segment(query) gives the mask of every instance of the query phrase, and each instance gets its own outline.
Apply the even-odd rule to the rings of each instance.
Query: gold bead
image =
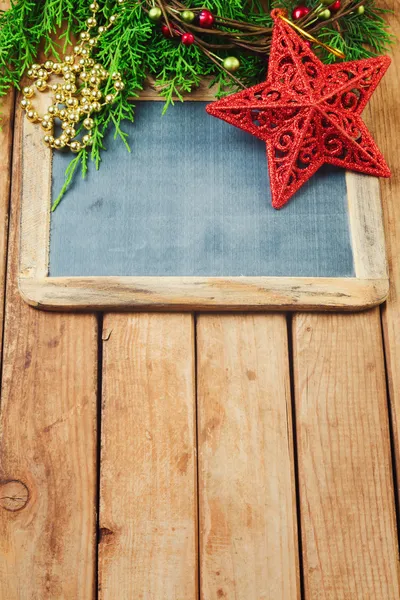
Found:
[[[93,47],[97,45],[98,41],[98,39],[96,38],[90,38],[88,42],[91,47]]]
[[[87,48],[82,48],[81,51],[81,55],[85,57],[87,57],[89,54],[89,52]]]
[[[73,73],[69,71],[67,72],[65,72],[63,76],[64,80],[68,81],[76,79]]]
[[[78,141],[73,141],[70,145],[70,149],[74,152],[79,152],[81,149],[81,143]]]
[[[38,113],[34,110],[29,110],[26,114],[29,121],[35,123],[33,122],[37,122],[39,118]]]
[[[35,71],[39,70],[41,67],[41,65],[35,63],[33,64],[32,64],[31,68]]]
[[[87,97],[91,96],[91,92],[90,88],[86,87],[81,90],[81,94],[83,97]]]
[[[47,60],[44,65],[47,70],[52,70],[54,66],[54,62],[50,60]]]
[[[85,146],[87,145],[91,145],[93,141],[91,135],[90,135],[87,134],[82,137],[82,142]]]
[[[58,149],[63,148],[64,148],[66,144],[64,140],[65,139],[58,138],[54,140],[54,147]]]
[[[59,111],[58,112],[58,107],[55,105],[50,105],[48,109],[48,113],[52,116],[57,116]]]
[[[32,69],[29,69],[27,72],[27,76],[30,78],[32,78],[34,75],[34,73]]]
[[[70,55],[66,55],[64,58],[64,62],[68,65],[72,65],[74,62],[74,57]]]
[[[103,96],[102,92],[98,89],[94,89],[92,92],[91,97],[93,100],[101,100],[102,96]]]
[[[78,112],[71,110],[70,109],[67,113],[67,117],[70,122],[79,122],[79,116]]]
[[[74,138],[76,134],[76,132],[74,128],[70,126],[64,131],[65,135],[69,137],[70,138]]]
[[[93,128],[94,124],[94,120],[92,118],[88,117],[83,122],[83,124],[84,128],[89,130]]]
[[[64,86],[65,91],[67,91],[69,93],[75,93],[77,90],[76,85],[72,83],[73,84],[69,83]]]
[[[23,88],[23,94],[26,98],[30,98],[34,95],[34,91],[32,87],[28,86],[27,86]]]
[[[74,97],[70,97],[72,98],[68,98],[66,102],[67,107],[77,107],[79,103],[78,99]]]
[[[124,4],[124,1],[126,0],[117,0],[117,4],[120,5]]]
[[[46,82],[42,79],[37,79],[35,83],[36,88],[41,91],[44,91],[47,87],[47,86]]]
[[[43,120],[42,119],[41,126],[45,131],[49,131],[53,129],[54,124],[52,119],[48,120]]]
[[[121,75],[120,73],[115,71],[111,75],[112,79],[115,80],[121,79]]]
[[[87,40],[91,37],[90,36],[89,32],[85,31],[86,32],[81,32],[80,35],[80,39],[83,40]]]
[[[23,98],[20,103],[21,107],[25,110],[27,110],[31,107],[31,103],[27,98]]]
[[[101,25],[98,29],[98,31],[99,35],[103,34],[106,30],[106,27],[102,26]]]
[[[65,145],[69,142],[70,138],[67,134],[68,133],[64,132],[60,135],[60,140],[62,140],[63,141]]]
[[[88,66],[93,67],[93,66],[95,63],[94,59],[90,58],[86,59],[85,60],[85,64]]]
[[[61,92],[59,92],[55,94],[55,100],[58,102],[63,102],[64,100],[64,94]]]
[[[93,17],[89,17],[86,22],[87,26],[90,28],[96,27],[97,23],[97,20]]]
[[[63,73],[69,73],[71,72],[71,68],[70,65],[66,64],[62,65],[61,64],[61,69]]]
[[[93,86],[97,86],[101,83],[100,82],[99,78],[95,77],[96,76],[91,76],[89,80],[89,83]]]
[[[82,52],[82,47],[80,46],[75,46],[74,49],[74,54],[76,55],[80,55]]]
[[[68,121],[62,121],[61,126],[62,129],[64,130],[70,127],[70,125]]]
[[[84,113],[89,113],[91,112],[91,108],[90,104],[86,103],[82,105],[81,106],[81,112]]]
[[[60,86],[59,84],[53,84],[51,87],[52,91],[57,92],[59,90]]]
[[[114,82],[114,88],[118,91],[122,91],[125,87],[124,83],[122,81],[118,80]]]
[[[40,69],[37,74],[39,78],[40,78],[44,79],[48,77],[48,73],[43,69]]]
[[[111,24],[115,23],[116,19],[117,21],[117,15],[111,15],[109,19],[110,23],[113,23]]]
[[[107,94],[105,97],[105,102],[108,104],[110,104],[114,102],[115,98],[116,97],[112,94]]]
[[[58,115],[61,120],[63,120],[67,117],[67,113],[66,109],[62,109],[59,111],[59,115]]]
[[[97,112],[101,110],[101,106],[99,102],[96,101],[91,104],[91,109],[95,112]]]
[[[85,59],[81,58],[80,60],[79,58],[78,64],[82,67],[84,67],[86,63]]]
[[[92,2],[89,7],[91,12],[97,12],[99,9],[99,4],[96,2]]]
[[[73,72],[77,73],[78,74],[82,70],[82,66],[78,64],[74,64],[72,67]]]
[[[46,145],[51,147],[54,143],[54,137],[51,135],[48,135],[44,136],[43,140]]]
[[[53,66],[53,71],[55,74],[59,74],[61,71],[61,65],[58,63],[54,63]]]

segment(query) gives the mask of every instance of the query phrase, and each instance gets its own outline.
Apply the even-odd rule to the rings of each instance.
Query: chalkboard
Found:
[[[107,139],[108,149],[99,173],[91,171],[85,181],[77,180],[66,199],[52,215],[50,245],[50,276],[84,275],[181,276],[269,276],[346,277],[355,275],[350,237],[345,174],[343,170],[326,166],[279,212],[271,206],[265,143],[207,114],[203,102],[178,103],[161,116],[163,106],[158,102],[142,102],[137,105],[135,123],[126,126],[132,150],[130,155],[119,141]],[[70,155],[55,153],[53,160],[52,194],[55,198],[62,186]]]
[[[64,302],[68,302],[68,279],[75,287],[83,279],[94,289],[108,282],[115,286],[118,279],[125,293],[132,284],[138,295],[130,303],[126,295],[119,305],[118,290],[107,288],[114,300],[102,298],[109,307],[146,305],[147,284],[155,285],[155,306],[222,307],[230,308],[278,306],[280,289],[282,307],[308,306],[313,284],[319,307],[334,305],[367,306],[382,300],[387,284],[378,186],[374,179],[325,165],[279,212],[271,206],[265,143],[207,114],[204,102],[175,103],[163,116],[161,102],[137,102],[135,124],[126,124],[131,153],[110,134],[106,140],[107,149],[99,172],[91,169],[86,179],[76,178],[67,195],[55,212],[50,214],[49,205],[61,189],[70,154],[57,152],[51,159],[45,157],[46,169],[38,162],[44,151],[39,146],[36,131],[26,124],[28,140],[24,147],[24,165],[37,162],[34,185],[26,174],[24,191],[30,195],[29,207],[25,211],[28,220],[32,218],[32,184],[37,195],[47,190],[40,211],[46,224],[41,244],[46,243],[46,254],[42,287],[62,285]],[[226,290],[209,291],[205,300],[198,297],[213,280]],[[372,279],[379,289],[365,295],[364,288],[370,290]],[[366,220],[368,230],[360,228],[360,217]],[[23,236],[23,247],[30,253],[29,243]],[[80,306],[73,298],[71,307]],[[254,284],[260,293],[254,297]],[[29,227],[24,229],[22,219],[22,237]],[[245,294],[242,305],[239,294]],[[276,294],[271,305],[271,292]],[[346,300],[337,300],[341,293]],[[326,305],[322,298],[328,293]]]

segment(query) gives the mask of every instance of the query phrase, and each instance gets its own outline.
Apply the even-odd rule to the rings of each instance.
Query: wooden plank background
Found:
[[[360,314],[297,314],[287,320],[286,314],[253,315],[107,314],[103,316],[36,312],[21,301],[16,288],[20,174],[20,110],[15,128],[10,229],[7,244],[8,178],[2,177],[0,261],[4,266],[7,252],[7,279],[0,277],[1,296],[5,296],[4,334],[0,414],[0,596],[8,600],[76,599],[215,600],[394,600],[399,598],[398,531],[396,520],[400,416],[400,271],[398,265],[400,232],[399,183],[398,99],[400,48],[393,48],[395,61],[367,112],[368,123],[393,168],[393,178],[382,185],[391,281],[390,297],[381,314],[378,309]],[[2,174],[10,172],[11,127],[0,132]],[[389,19],[399,35],[400,21],[396,12]],[[397,10],[395,0],[380,0],[386,8]],[[14,103],[11,97],[3,109],[11,117]]]

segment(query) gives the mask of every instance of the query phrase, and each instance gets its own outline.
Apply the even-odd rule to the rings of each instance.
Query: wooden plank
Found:
[[[101,459],[99,577],[99,591],[101,599],[131,598],[153,600],[193,600],[197,598],[197,504],[195,443],[194,337],[193,318],[189,315],[107,315],[104,322],[102,452]]]
[[[379,312],[375,311],[351,315],[295,315],[293,328],[295,388],[301,519],[302,523],[305,594],[307,600],[359,600],[374,599],[397,600],[399,596],[398,555],[390,449],[385,375]]]
[[[386,156],[392,169],[392,178],[387,180],[381,180],[381,185],[388,260],[390,275],[390,290],[387,302],[383,309],[383,320],[386,358],[389,383],[392,419],[394,435],[394,444],[396,456],[397,481],[400,482],[400,201],[400,176],[398,166],[398,162],[400,154],[400,131],[399,127],[400,119],[399,98],[400,76],[400,47],[397,42],[392,49],[393,62],[388,72],[377,91],[373,102],[368,113],[368,125],[373,133],[380,147]],[[394,0],[382,0],[382,8],[390,9],[394,14],[387,15],[392,31],[398,40],[400,33],[400,22],[398,2]],[[397,491],[400,499],[400,485]]]
[[[13,133],[14,93],[13,91],[0,101],[0,208],[0,365],[1,362],[3,326],[5,284],[6,264],[8,233],[8,219],[10,192],[12,144]]]
[[[242,600],[293,600],[300,598],[297,553],[297,525],[295,507],[295,484],[293,470],[291,406],[286,318],[282,315],[228,316],[199,316],[197,329],[198,351],[199,492],[201,576],[201,598],[207,600],[224,598]]]
[[[356,276],[361,279],[388,279],[386,258],[385,243],[379,179],[363,175],[365,174],[346,172],[346,181],[348,196],[351,200],[348,204],[349,208],[350,229],[352,238],[353,257],[354,261]]]
[[[52,163],[52,154],[43,142],[43,132],[37,123],[31,123],[25,118],[23,122],[23,147],[28,149],[23,154],[22,192],[21,203],[21,215],[23,215],[23,225],[21,225],[20,254],[20,274],[36,278],[48,276],[50,225],[51,183]],[[40,95],[35,105],[40,115],[44,113],[49,102],[45,95]],[[44,197],[47,201],[43,202]]]
[[[27,277],[19,277],[19,291],[26,302],[37,308],[49,310],[95,310],[99,311],[122,310],[150,310],[206,311],[281,310],[362,310],[378,305],[386,299],[389,287],[387,279],[325,278],[245,277],[230,278],[166,277],[69,277],[35,279]]]
[[[13,167],[13,187],[6,302],[2,391],[0,411],[0,577],[2,598],[23,600],[40,599],[93,599],[95,576],[96,460],[97,327],[95,317],[40,313],[26,306],[19,296],[16,285],[18,268],[19,204],[22,167],[20,150],[21,114],[18,110],[16,140]]]

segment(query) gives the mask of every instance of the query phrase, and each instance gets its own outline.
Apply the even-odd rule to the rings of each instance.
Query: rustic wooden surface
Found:
[[[400,47],[393,48],[395,61],[374,99],[367,119],[393,170],[393,178],[381,184],[392,290],[384,309],[348,315],[297,314],[286,322],[286,315],[199,315],[196,326],[191,315],[108,314],[98,326],[96,316],[37,312],[22,302],[16,288],[19,207],[14,193],[9,238],[0,417],[0,597],[9,600],[116,598],[120,600],[231,600],[393,600],[399,598],[398,543],[395,508],[399,464],[400,394],[400,241],[398,107]],[[12,185],[17,192],[21,175],[16,142]],[[398,13],[389,18],[396,32],[400,33]],[[385,7],[397,10],[395,0],[380,0]],[[11,146],[2,145],[2,157],[10,156]],[[0,253],[5,256],[6,241],[3,235]],[[3,215],[9,201],[1,196]]]
[[[112,600],[119,598],[170,598],[176,600],[195,600],[197,596],[197,491],[195,411],[194,336],[193,316],[189,315],[108,315],[104,321],[103,336],[103,387],[100,480],[100,513],[99,584],[100,598]]]
[[[0,575],[1,597],[5,599],[86,599],[92,597],[95,583],[96,529],[96,478],[97,322],[93,315],[69,315],[44,313],[30,309],[19,296],[16,283],[18,253],[19,205],[13,202],[11,217],[6,295],[4,345],[0,415]],[[20,152],[14,152],[13,171],[13,197],[17,198],[21,180]],[[21,125],[21,115],[19,111],[15,135],[17,139]]]
[[[385,348],[390,396],[390,403],[394,434],[393,438],[396,455],[397,485],[400,480],[400,263],[400,167],[399,163],[400,149],[399,123],[400,119],[399,102],[400,70],[400,48],[398,42],[393,53],[393,63],[390,69],[389,76],[384,79],[381,87],[377,90],[375,105],[382,109],[369,114],[369,123],[373,123],[374,133],[383,151],[391,158],[392,178],[381,182],[381,187],[384,200],[384,220],[387,244],[387,252],[391,286],[388,300],[383,309],[383,320],[385,343]],[[396,0],[386,0],[381,3],[387,8],[393,11],[395,15],[389,20],[398,41],[400,39],[400,20],[398,14],[399,7]],[[400,501],[400,488],[397,492]]]
[[[8,234],[8,219],[10,195],[11,177],[12,142],[13,130],[14,104],[15,92],[10,92],[7,97],[0,101],[0,123],[1,127],[0,134],[0,361],[1,363],[3,327],[4,302],[7,252]]]
[[[198,422],[201,594],[202,600],[213,598],[264,598],[270,600],[296,599],[301,596],[298,573],[296,499],[293,458],[291,403],[286,317],[261,315],[231,316],[203,315],[198,318],[197,332],[198,366]]]
[[[293,326],[297,445],[299,472],[301,527],[303,535],[303,560],[306,598],[348,598],[354,600],[364,600],[368,598],[399,599],[398,552],[391,463],[385,375],[379,311],[375,310],[357,315],[296,315]]]

